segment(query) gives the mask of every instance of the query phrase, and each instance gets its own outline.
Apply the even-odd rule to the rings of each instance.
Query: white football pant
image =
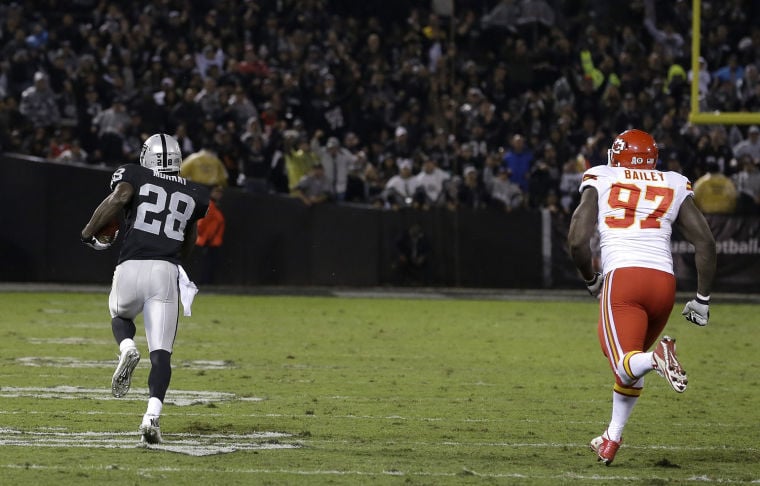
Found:
[[[176,264],[162,260],[128,260],[116,266],[109,298],[110,313],[112,318],[117,316],[126,319],[134,320],[139,313],[143,312],[145,330],[149,351],[162,350],[172,352],[177,329],[178,317],[178,268]]]

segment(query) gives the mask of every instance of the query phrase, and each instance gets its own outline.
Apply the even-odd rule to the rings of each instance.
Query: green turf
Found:
[[[0,484],[221,484],[606,484],[686,484],[759,482],[760,474],[757,305],[713,304],[711,324],[701,329],[681,319],[676,308],[667,332],[678,339],[679,356],[690,376],[689,391],[676,395],[660,377],[650,373],[645,391],[624,434],[625,442],[611,468],[599,465],[585,444],[605,428],[610,413],[611,375],[596,339],[596,306],[594,302],[436,300],[198,295],[190,318],[181,318],[174,356],[175,369],[167,399],[192,392],[217,392],[188,404],[166,404],[161,426],[168,446],[198,439],[214,446],[230,444],[244,450],[200,457],[138,447],[136,430],[145,407],[148,363],[143,330],[138,330],[138,345],[144,353],[129,394],[119,401],[110,396],[110,379],[118,349],[111,339],[106,293],[1,293],[0,309]],[[283,435],[253,440],[251,434],[269,432]]]

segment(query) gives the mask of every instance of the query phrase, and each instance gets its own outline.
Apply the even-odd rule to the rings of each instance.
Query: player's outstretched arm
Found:
[[[595,188],[589,187],[583,191],[579,205],[573,213],[568,234],[568,241],[570,253],[573,261],[585,280],[590,283],[596,277],[592,264],[592,253],[589,243],[596,229],[598,211],[597,192]]]
[[[687,303],[682,313],[687,320],[701,326],[707,325],[709,318],[709,310],[710,294],[715,274],[717,257],[716,252],[716,247],[713,235],[705,218],[694,202],[692,197],[687,197],[682,204],[676,221],[677,227],[686,240],[693,244],[695,248],[695,260],[698,276],[698,288],[696,297]]]
[[[694,202],[692,197],[687,197],[682,204],[676,222],[679,231],[695,248],[695,263],[698,275],[698,293],[704,296],[709,296],[711,291],[716,269],[716,246],[713,234],[704,216]]]

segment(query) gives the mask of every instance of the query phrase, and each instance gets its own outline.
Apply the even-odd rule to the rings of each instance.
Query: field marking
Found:
[[[113,340],[109,339],[99,339],[79,337],[46,338],[35,338],[31,337],[26,339],[28,343],[37,345],[42,344],[78,345],[88,345],[92,344],[99,345],[113,345]]]
[[[112,396],[109,388],[84,388],[64,385],[55,387],[0,387],[0,398],[17,398],[21,397],[43,399],[78,399],[85,398],[101,400],[137,401],[145,401],[148,394],[148,388],[132,388],[127,396],[118,399]],[[241,397],[233,393],[209,391],[179,390],[170,389],[166,396],[165,402],[178,406],[186,406],[225,401],[250,401],[257,402],[265,399],[257,397]]]
[[[553,480],[561,482],[570,480],[608,483],[612,481],[650,481],[673,482],[673,477],[659,477],[617,476],[602,474],[578,474],[574,473],[554,474],[542,474],[513,472],[493,473],[482,473],[466,468],[456,472],[443,472],[386,470],[374,471],[344,470],[323,470],[247,468],[226,468],[221,471],[215,468],[183,468],[164,466],[166,467],[120,467],[119,470],[142,474],[149,473],[159,474],[168,473],[188,473],[217,474],[221,473],[258,475],[262,474],[277,475],[310,476],[375,476],[448,478],[449,477],[474,477],[488,479]],[[73,468],[62,466],[45,466],[37,464],[0,464],[0,468],[9,469],[27,469],[73,471],[94,470],[100,471],[108,470],[110,466],[86,466]],[[712,478],[705,475],[688,477],[682,480],[701,483],[738,484],[747,484],[746,480],[735,480],[720,478]],[[755,484],[760,483],[760,479],[753,479],[748,482]]]
[[[204,456],[230,453],[238,451],[284,449],[295,449],[303,446],[298,442],[280,442],[292,438],[292,434],[277,432],[264,432],[245,434],[189,434],[185,433],[163,434],[164,443],[157,445],[140,444],[138,433],[110,432],[66,432],[59,430],[24,431],[8,428],[0,428],[0,446],[29,447],[51,447],[105,449],[124,449],[145,448],[196,456]]]
[[[74,411],[57,411],[53,412],[30,410],[0,410],[0,414],[10,415],[23,414],[36,414],[43,415],[53,413],[60,415],[134,415],[129,412],[123,412],[82,410]],[[335,419],[393,421],[402,420],[409,421],[436,422],[444,420],[438,418],[416,417],[381,416],[333,415],[326,416],[331,420]],[[536,420],[524,419],[509,419],[503,418],[489,419],[447,418],[447,421],[461,423],[532,423]],[[255,418],[295,418],[295,414],[265,413],[239,413],[235,416]],[[702,423],[699,428],[740,428],[745,429],[747,425],[731,423]],[[221,417],[229,414],[215,412],[203,413],[182,412],[182,416]],[[604,427],[605,423],[597,420],[587,421],[563,421],[563,424],[584,425],[591,425]],[[327,417],[319,414],[296,416],[300,419],[308,419],[313,420]],[[670,423],[674,428],[685,427],[694,427],[692,423],[675,423]],[[257,398],[240,397],[236,400],[245,401],[263,401],[263,399]]]
[[[107,360],[82,360],[78,358],[70,357],[53,357],[33,356],[17,357],[15,361],[22,366],[35,367],[53,367],[76,368],[114,368],[119,359]],[[210,370],[219,370],[234,369],[235,365],[232,362],[224,360],[178,360],[172,363],[173,369]],[[150,365],[147,361],[137,367],[148,369]]]

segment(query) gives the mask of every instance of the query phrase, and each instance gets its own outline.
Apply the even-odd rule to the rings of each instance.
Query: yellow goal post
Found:
[[[760,113],[752,112],[722,112],[718,111],[708,112],[701,112],[699,105],[699,67],[701,28],[701,0],[692,0],[692,31],[691,54],[691,72],[693,73],[691,81],[691,100],[689,118],[689,122],[693,124],[714,124],[731,125],[735,124],[739,125],[760,124]]]

